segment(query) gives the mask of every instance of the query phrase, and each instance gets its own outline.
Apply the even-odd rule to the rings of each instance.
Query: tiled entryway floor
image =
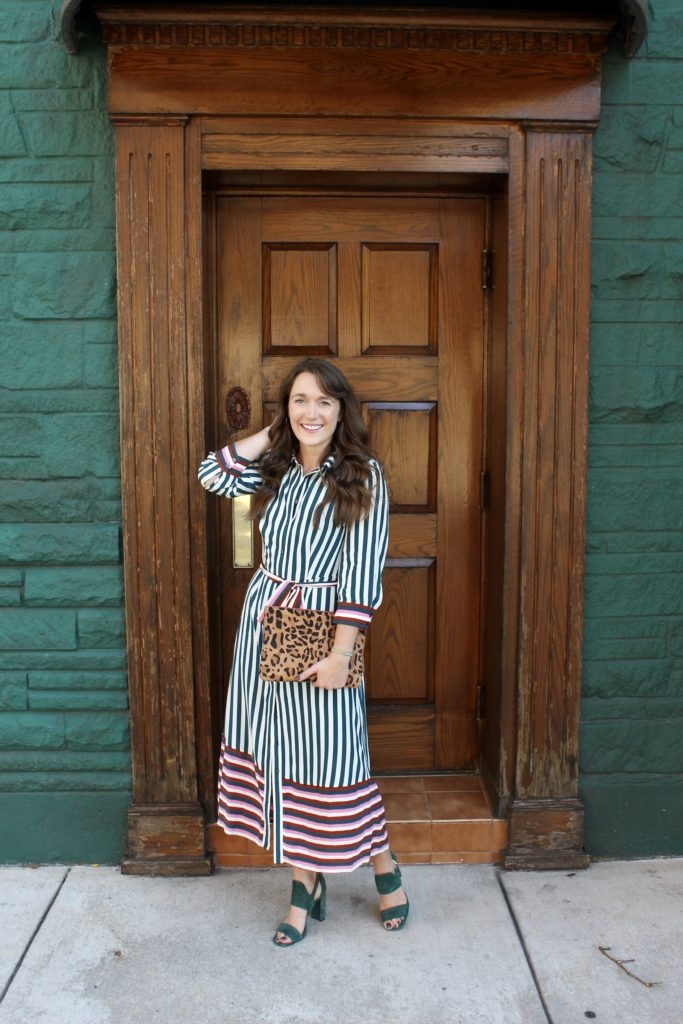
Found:
[[[507,843],[507,821],[494,818],[480,778],[476,775],[439,774],[419,776],[380,776],[376,778],[384,800],[392,849],[401,862],[426,864],[497,863]],[[207,842],[219,867],[272,867],[272,854],[260,849],[246,839],[226,835],[218,825],[211,825],[207,830]]]
[[[407,863],[497,863],[507,843],[507,821],[494,818],[479,775],[440,774],[439,775],[378,777],[377,781],[384,799],[392,847],[397,856]]]

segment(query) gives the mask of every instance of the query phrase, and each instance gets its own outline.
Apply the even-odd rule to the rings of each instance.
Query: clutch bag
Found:
[[[263,615],[263,637],[259,671],[261,678],[276,682],[286,682],[297,681],[301,672],[330,654],[334,641],[336,626],[333,622],[333,612],[329,611],[266,605]],[[366,634],[359,630],[350,663],[347,687],[358,687],[363,675],[363,652]]]

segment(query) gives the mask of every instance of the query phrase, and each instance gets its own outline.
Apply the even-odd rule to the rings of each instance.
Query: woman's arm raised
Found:
[[[254,465],[255,461],[269,449],[271,443],[267,427],[250,436],[209,454],[199,467],[198,477],[200,482],[205,489],[219,495],[231,498],[240,495],[252,494],[262,485],[262,478],[258,464]]]
[[[258,458],[266,452],[271,447],[271,440],[269,434],[269,427],[265,427],[256,433],[234,443],[233,447],[238,455],[243,459],[248,461],[252,461]]]

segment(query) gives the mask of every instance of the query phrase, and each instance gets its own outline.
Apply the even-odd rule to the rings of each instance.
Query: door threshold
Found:
[[[506,820],[494,818],[482,781],[477,774],[453,774],[431,775],[396,775],[375,777],[385,804],[391,848],[400,862],[417,864],[500,863],[502,850],[507,846],[508,829]],[[272,867],[272,853],[258,847],[247,839],[227,835],[218,824],[210,824],[205,832],[208,851],[214,855],[216,867]]]
[[[502,850],[506,849],[508,832],[507,820],[495,818],[484,786],[478,774],[452,774],[380,776],[376,779],[384,800],[391,846],[399,862],[421,864],[500,863]]]

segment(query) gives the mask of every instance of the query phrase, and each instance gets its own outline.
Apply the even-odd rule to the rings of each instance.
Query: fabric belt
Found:
[[[338,580],[326,581],[304,581],[298,582],[285,579],[271,572],[261,565],[260,570],[271,580],[279,584],[275,591],[264,607],[271,606],[297,608],[302,607],[301,589],[305,587],[314,588],[336,588]],[[262,611],[259,616],[259,622],[263,622],[264,612]]]

